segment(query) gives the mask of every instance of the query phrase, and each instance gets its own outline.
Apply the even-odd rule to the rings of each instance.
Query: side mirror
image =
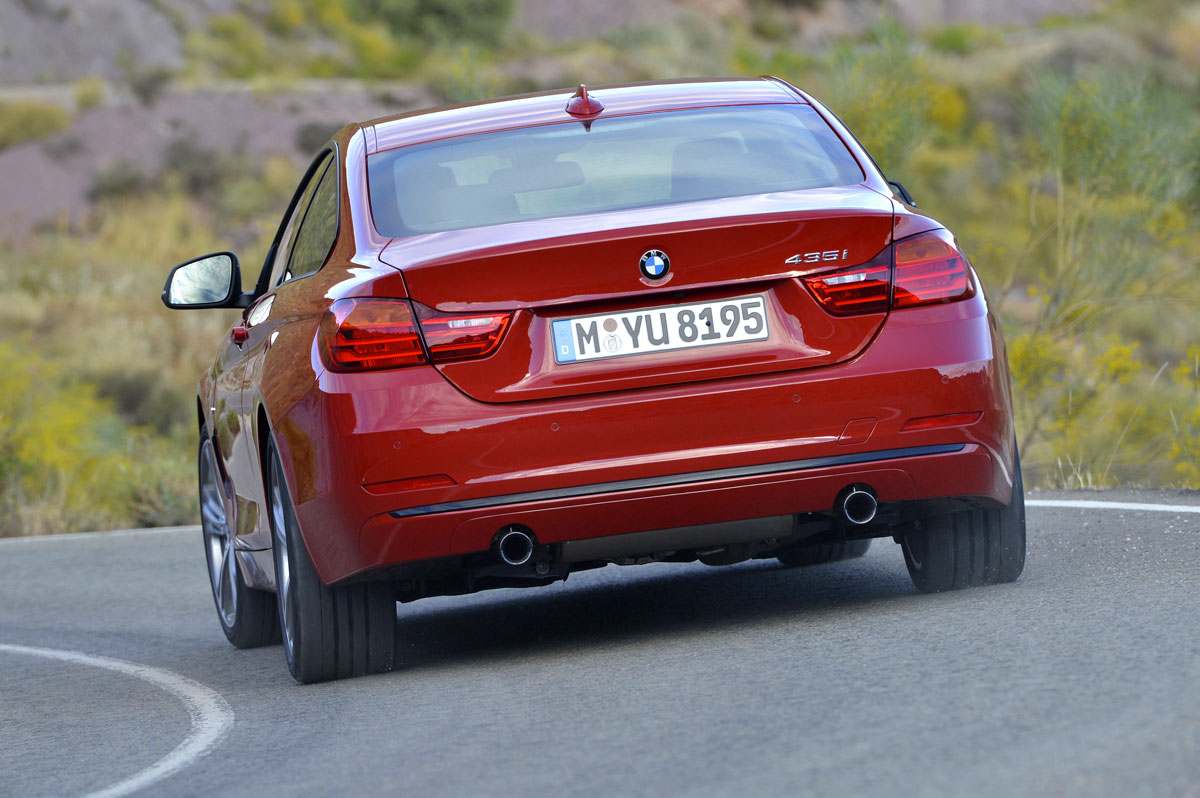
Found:
[[[888,183],[904,202],[909,205],[914,207],[918,207],[912,196],[903,184],[898,181],[889,180]]]
[[[187,309],[241,307],[242,301],[240,268],[236,255],[230,252],[218,252],[177,265],[169,274],[162,293],[162,300],[168,308]]]

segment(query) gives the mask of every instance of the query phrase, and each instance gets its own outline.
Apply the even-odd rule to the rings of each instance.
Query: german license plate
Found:
[[[552,324],[556,362],[561,364],[581,361],[700,347],[714,346],[767,339],[769,335],[764,296],[757,295],[721,300],[556,320]]]

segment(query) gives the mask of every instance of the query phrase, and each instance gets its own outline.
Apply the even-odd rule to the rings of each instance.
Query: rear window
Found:
[[[591,123],[571,122],[460,137],[381,152],[368,158],[370,201],[379,233],[392,237],[710,199],[848,185],[864,180],[860,167],[826,123],[809,105],[760,105],[669,112],[597,119]]]

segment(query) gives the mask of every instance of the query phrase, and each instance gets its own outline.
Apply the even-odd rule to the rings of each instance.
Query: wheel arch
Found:
[[[279,456],[285,486],[294,505],[296,501],[297,491],[297,483],[295,465],[292,461],[292,445],[286,434],[276,434],[276,429],[272,422],[265,403],[261,400],[257,403],[254,415],[254,438],[257,448],[257,457],[262,483],[264,503],[263,507],[264,521],[269,513],[268,505],[270,500],[268,480],[270,467],[269,460],[269,444],[274,443]],[[307,541],[307,537],[301,529],[301,534]]]
[[[202,436],[207,425],[207,419],[200,396],[198,395],[196,399],[197,422],[198,424],[197,431]]]
[[[271,421],[265,405],[261,400],[257,404],[254,418],[255,422],[254,439],[256,443],[258,462],[263,483],[264,497],[268,496],[269,488],[267,484],[269,469],[269,445],[273,439]],[[284,461],[283,466],[285,480],[291,481],[287,473],[289,469]],[[285,459],[284,452],[280,451],[281,462]],[[276,443],[277,449],[280,444]]]

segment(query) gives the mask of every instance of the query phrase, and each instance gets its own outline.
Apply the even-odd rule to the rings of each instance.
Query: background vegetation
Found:
[[[265,93],[301,78],[405,81],[450,101],[577,84],[699,75],[775,73],[815,92],[857,132],[891,178],[904,181],[922,207],[954,229],[985,281],[1006,328],[1028,487],[1156,486],[1200,488],[1200,225],[1200,134],[1200,5],[1165,2],[1104,5],[1088,18],[1049,18],[1033,28],[988,28],[965,24],[915,31],[888,20],[818,48],[804,43],[805,14],[822,3],[751,0],[730,13],[686,9],[667,23],[619,29],[585,41],[558,45],[514,29],[512,0],[273,0],[243,3],[239,11],[186,30],[186,64],[176,72],[127,67],[126,88],[137,95],[217,81],[246,81]],[[232,317],[218,313],[169,313],[156,298],[168,267],[186,257],[233,246],[253,275],[298,175],[296,163],[283,157],[249,159],[178,143],[161,174],[147,175],[127,165],[106,170],[91,189],[95,208],[84,224],[54,226],[0,249],[0,489],[0,536],[195,521],[193,386]],[[0,102],[0,150],[69,126],[70,114],[57,106]],[[92,78],[74,87],[79,110],[103,103],[110,86]],[[327,131],[313,131],[314,148]]]

